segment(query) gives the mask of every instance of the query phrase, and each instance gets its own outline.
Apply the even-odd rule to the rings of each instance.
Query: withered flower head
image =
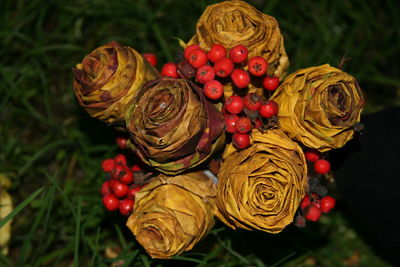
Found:
[[[175,174],[196,166],[208,159],[214,152],[224,144],[224,119],[222,113],[217,110],[213,104],[206,99],[201,89],[192,82],[182,79],[162,78],[149,83],[142,88],[128,112],[126,119],[127,129],[131,136],[130,146],[141,158],[144,162],[166,174]]]
[[[192,249],[203,237],[205,237],[214,224],[213,214],[216,191],[215,186],[211,180],[201,172],[196,172],[192,173],[187,173],[172,177],[160,175],[149,182],[141,191],[136,194],[134,211],[130,216],[127,222],[127,225],[138,241],[152,258],[169,258],[173,256]]]
[[[74,79],[74,92],[79,103],[87,112],[91,116],[110,124],[124,123],[125,114],[129,103],[141,86],[148,81],[155,79],[159,76],[158,72],[149,64],[143,58],[139,53],[130,47],[122,46],[115,42],[111,42],[94,50],[88,55],[73,69]]]
[[[216,204],[218,208],[215,213],[218,218],[233,229],[242,228],[250,230],[255,229],[271,233],[279,233],[294,220],[295,213],[306,191],[307,183],[307,167],[304,154],[299,145],[291,140],[279,128],[262,133],[257,130],[251,131],[252,145],[248,148],[237,151],[231,144],[227,146],[223,156],[223,160],[218,175],[219,180],[218,184]]]
[[[360,115],[364,101],[360,88],[356,80],[350,75],[338,69],[325,64],[320,66],[307,68],[296,71],[287,77],[271,98],[279,104],[279,120],[281,128],[293,139],[297,140],[308,147],[318,149],[322,152],[341,147],[352,138],[355,131],[352,127],[360,121]]]
[[[216,4],[209,5],[199,19],[196,28],[196,33],[189,42],[188,45],[193,44],[199,44],[202,49],[209,50],[213,44],[219,44],[223,45],[228,49],[240,44],[246,46],[249,51],[249,58],[256,56],[263,56],[269,64],[268,70],[268,74],[275,75],[281,78],[284,75],[289,64],[288,58],[284,46],[284,41],[279,28],[278,23],[274,17],[264,14],[244,1],[227,1]]]

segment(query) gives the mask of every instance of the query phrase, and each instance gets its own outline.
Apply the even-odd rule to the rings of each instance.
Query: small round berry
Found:
[[[117,137],[116,138],[116,142],[117,146],[121,149],[126,149],[127,147],[127,143],[128,139],[124,137],[120,136],[119,136]]]
[[[113,183],[112,190],[116,197],[121,198],[127,195],[129,188],[127,185],[117,181],[116,181],[114,182]]]
[[[172,62],[167,62],[169,63],[164,64],[161,70],[161,75],[164,76],[174,78],[178,78],[177,68],[176,64]]]
[[[228,97],[225,102],[225,108],[229,113],[234,114],[239,114],[243,109],[244,105],[242,97],[238,96],[239,95],[235,95]]]
[[[208,59],[212,62],[214,63],[220,59],[225,57],[227,52],[226,48],[222,45],[218,44],[213,44],[210,50],[207,54]]]
[[[242,149],[247,148],[250,144],[250,138],[248,134],[235,133],[232,137],[232,142],[235,148],[238,149]]]
[[[143,170],[140,166],[139,164],[134,164],[131,169],[133,172],[138,171],[142,171]]]
[[[232,134],[236,132],[236,128],[235,127],[236,123],[239,119],[239,116],[235,115],[231,115],[227,114],[226,116],[225,114],[225,129],[228,133],[232,133]]]
[[[305,218],[310,221],[317,222],[321,215],[321,209],[316,206],[317,205],[311,204],[313,205],[308,206],[305,211]]]
[[[230,50],[230,56],[231,60],[235,63],[241,63],[245,61],[247,59],[248,55],[248,49],[243,45],[237,45]]]
[[[218,81],[216,80],[213,80],[206,82],[203,88],[203,92],[206,97],[212,100],[214,100],[218,99],[222,96],[224,92],[224,88],[222,84]]]
[[[308,161],[313,162],[317,161],[320,158],[321,154],[318,150],[314,149],[309,149],[305,151],[305,156]]]
[[[144,53],[143,56],[143,58],[153,66],[156,66],[157,64],[157,58],[155,54],[151,53]]]
[[[142,186],[134,185],[136,186],[134,186],[130,188],[129,189],[127,194],[127,198],[134,200],[135,198],[135,194],[141,190],[142,188]]]
[[[215,74],[216,76],[224,78],[229,76],[233,70],[234,68],[234,64],[231,59],[226,58],[222,58],[215,62],[214,67]]]
[[[262,126],[262,122],[258,117],[255,121],[255,126],[254,127],[259,130],[261,130],[263,125]]]
[[[318,159],[320,160],[315,161],[314,166],[315,173],[316,172],[320,174],[325,174],[329,172],[331,167],[330,162],[326,160],[322,159]]]
[[[310,204],[311,206],[311,200],[309,195],[305,195],[301,202],[300,207],[303,210],[309,206]]]
[[[275,101],[269,100],[264,104],[260,106],[259,113],[262,117],[267,118],[274,116],[278,114],[278,105]]]
[[[250,76],[247,71],[246,71],[242,69],[235,69],[231,74],[231,79],[234,85],[238,88],[243,88],[247,87],[250,82]]]
[[[116,164],[118,165],[115,165],[114,169],[112,170],[111,175],[113,179],[118,179],[116,180],[120,179],[121,176],[125,174],[125,170],[126,166],[120,164]]]
[[[127,164],[127,160],[125,156],[126,155],[121,154],[117,154],[114,158],[114,160],[116,164],[125,165]]]
[[[131,184],[134,180],[134,176],[130,168],[129,167],[125,167],[125,173],[121,175],[119,179],[122,183],[127,184]]]
[[[243,99],[244,103],[244,107],[249,110],[253,111],[258,110],[261,106],[261,97],[256,93],[248,93]]]
[[[106,182],[102,182],[104,183],[102,184],[100,192],[102,195],[106,195],[110,193],[109,181],[104,181]]]
[[[111,172],[115,167],[115,163],[114,159],[108,158],[110,159],[107,159],[103,160],[101,165],[104,172]]]
[[[266,76],[263,81],[263,86],[266,90],[273,91],[277,89],[279,85],[279,78],[276,76]]]
[[[193,44],[188,46],[184,49],[184,57],[188,62],[189,60],[189,54],[193,51],[199,49],[201,49],[199,45],[197,44]]]
[[[112,211],[117,210],[119,207],[119,202],[120,202],[118,198],[112,194],[107,194],[102,197],[102,200],[103,204],[107,210]]]
[[[248,62],[248,69],[251,74],[255,76],[259,77],[265,74],[266,72],[268,67],[268,63],[263,57],[259,56],[254,56],[256,57],[252,57]]]
[[[214,79],[215,75],[214,69],[212,66],[208,65],[205,65],[197,69],[196,76],[197,81],[202,84],[204,84]]]
[[[122,215],[126,216],[130,214],[133,211],[134,201],[130,199],[126,198],[122,200],[121,201],[119,205],[119,210]]]
[[[197,49],[195,50],[194,50],[189,53],[189,57],[187,61],[188,61],[191,66],[197,69],[205,65],[206,65],[207,61],[208,61],[207,56],[205,51],[201,49]]]
[[[336,204],[336,200],[332,197],[328,196],[326,196],[322,198],[320,204],[322,213],[329,213],[331,209],[333,209],[334,208]]]
[[[235,126],[236,132],[239,133],[244,134],[250,132],[252,128],[252,124],[250,119],[246,117],[242,117],[236,122]]]

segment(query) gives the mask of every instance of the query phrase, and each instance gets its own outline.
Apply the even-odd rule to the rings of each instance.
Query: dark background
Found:
[[[332,214],[323,216],[317,224],[309,224],[304,230],[290,227],[278,236],[258,232],[232,231],[217,223],[214,231],[191,252],[178,257],[176,261],[153,261],[142,251],[124,225],[124,218],[104,211],[97,193],[104,178],[100,168],[101,160],[118,152],[114,143],[115,134],[112,130],[90,118],[77,106],[72,91],[72,79],[71,68],[93,49],[112,40],[132,47],[139,51],[156,53],[159,59],[158,67],[172,59],[180,49],[176,37],[187,41],[194,33],[196,21],[206,6],[217,1],[166,0],[162,1],[128,0],[115,1],[101,0],[65,0],[61,1],[21,0],[1,0],[0,8],[0,172],[12,180],[10,191],[16,206],[22,202],[23,210],[15,214],[9,255],[0,257],[0,266],[66,266],[70,264],[104,266],[121,261],[127,265],[186,265],[195,264],[211,266],[384,266],[388,265],[367,244],[364,235],[345,211],[346,205],[334,185],[330,185],[331,193],[338,198],[338,207]],[[400,33],[399,0],[378,1],[346,0],[336,1],[259,1],[249,2],[263,12],[276,17],[285,38],[285,46],[291,63],[289,73],[300,68],[328,63],[337,67],[342,58],[346,59],[343,70],[356,77],[366,96],[365,114],[399,105]],[[111,260],[106,254],[111,250],[120,256]]]

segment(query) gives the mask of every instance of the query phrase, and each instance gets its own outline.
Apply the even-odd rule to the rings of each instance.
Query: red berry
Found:
[[[120,179],[121,176],[125,174],[125,168],[127,167],[120,164],[116,165],[115,166],[111,173],[113,179]]]
[[[151,53],[144,53],[143,56],[152,66],[156,66],[157,62],[157,58],[155,54]]]
[[[230,50],[230,56],[231,60],[235,63],[239,63],[243,62],[247,59],[248,55],[248,50],[245,46],[241,45],[238,45],[234,47]]]
[[[101,165],[104,172],[111,172],[114,168],[115,167],[115,163],[114,159],[110,159],[112,158],[103,160]]]
[[[110,193],[109,181],[104,181],[106,182],[102,182],[104,183],[102,184],[100,192],[102,195],[106,195]]]
[[[242,69],[235,69],[231,74],[231,79],[234,84],[237,88],[243,88],[247,87],[250,82],[250,77],[247,71],[246,71]]]
[[[172,62],[167,62],[169,63],[164,64],[161,70],[161,75],[163,76],[175,78],[178,78],[177,68],[176,64]]]
[[[235,115],[225,115],[225,129],[228,133],[232,133],[232,134],[236,132],[235,123],[239,120],[239,116]]]
[[[213,44],[209,52],[207,54],[208,59],[212,62],[214,63],[218,60],[225,57],[227,52],[226,48],[222,45],[218,44]]]
[[[233,95],[233,96],[228,97],[225,102],[225,108],[228,112],[232,114],[236,114],[240,113],[243,109],[244,105],[242,97],[241,97],[237,95]]]
[[[316,172],[320,174],[325,174],[329,172],[331,167],[330,162],[326,160],[322,159],[318,159],[320,160],[315,161],[314,166],[315,173]]]
[[[335,207],[336,203],[336,201],[333,197],[327,196],[326,196],[322,198],[320,204],[322,213],[329,213],[331,209]]]
[[[308,161],[313,162],[317,161],[320,157],[321,153],[318,150],[314,149],[310,149],[306,151],[305,152],[305,156]]]
[[[214,67],[215,75],[222,78],[227,77],[230,75],[234,68],[234,65],[231,59],[226,58],[222,58],[215,62]]]
[[[259,130],[261,130],[262,126],[262,124],[261,120],[257,118],[255,121],[255,126],[254,127]]]
[[[131,169],[133,172],[138,171],[142,171],[142,168],[138,165],[140,164],[134,164]]]
[[[235,126],[236,132],[239,133],[244,134],[250,132],[252,128],[252,124],[250,119],[246,117],[242,117],[236,122]]]
[[[258,94],[254,93],[249,93],[243,98],[244,106],[245,108],[252,111],[258,110],[261,106],[261,98]]]
[[[250,138],[248,134],[235,133],[232,137],[232,142],[235,148],[238,149],[242,149],[247,148],[250,144]]]
[[[279,85],[279,78],[276,76],[266,76],[263,81],[263,87],[267,90],[272,91],[277,89]]]
[[[135,198],[135,194],[141,190],[142,188],[142,186],[134,186],[130,188],[129,189],[127,194],[127,198],[132,199],[134,200]]]
[[[127,164],[127,160],[125,156],[126,155],[121,154],[117,154],[114,158],[114,160],[116,164],[125,165]]]
[[[262,117],[267,118],[274,116],[278,114],[278,105],[275,101],[269,100],[264,104],[260,106],[259,113]]]
[[[108,194],[104,196],[103,196],[102,200],[103,204],[107,210],[112,211],[117,210],[119,207],[119,199],[115,196],[112,194]]]
[[[205,65],[206,65],[207,61],[208,61],[207,57],[206,52],[201,49],[197,49],[195,50],[194,50],[189,53],[189,57],[187,61],[188,61],[191,66],[197,69]]]
[[[198,82],[202,84],[204,84],[214,79],[215,75],[215,73],[213,67],[209,65],[205,65],[197,69],[196,76]]]
[[[126,149],[127,147],[127,141],[128,139],[124,137],[120,136],[119,136],[117,137],[116,138],[116,142],[119,148],[122,149]]]
[[[134,181],[134,177],[132,171],[127,166],[125,169],[125,173],[121,175],[119,179],[122,183],[126,184],[130,184]]]
[[[258,77],[264,75],[266,72],[268,67],[268,63],[263,57],[259,56],[255,56],[250,59],[248,63],[248,69],[251,74]]]
[[[198,44],[193,44],[188,46],[187,46],[184,51],[184,57],[188,62],[189,60],[189,54],[193,51],[201,48],[200,47]]]
[[[317,222],[321,215],[321,209],[316,206],[316,205],[313,204],[307,207],[305,211],[305,218],[310,221]]]
[[[301,205],[300,203],[300,208],[303,210],[310,205],[311,205],[311,200],[309,195],[305,195],[303,199],[302,200]]]
[[[122,200],[121,201],[119,205],[119,210],[121,214],[125,216],[130,214],[133,210],[134,202],[133,200],[127,198]]]
[[[211,80],[206,83],[205,84],[203,88],[203,92],[206,97],[213,100],[219,99],[223,94],[224,93],[224,89],[222,85],[219,81],[215,80]]]
[[[129,188],[127,185],[117,181],[116,181],[114,182],[113,183],[112,190],[116,197],[117,196],[119,198],[126,196],[128,192]]]

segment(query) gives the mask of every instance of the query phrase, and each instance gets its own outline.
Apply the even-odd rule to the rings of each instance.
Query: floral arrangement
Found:
[[[159,73],[155,68],[157,59],[154,54],[141,54],[132,48],[112,42],[94,50],[73,69],[75,94],[79,104],[92,116],[115,128],[120,134],[116,144],[135,155],[132,167],[124,153],[103,161],[101,166],[109,179],[103,183],[101,190],[104,206],[111,211],[117,210],[127,218],[127,227],[152,258],[168,258],[192,249],[213,228],[215,217],[233,229],[258,230],[274,234],[280,232],[291,223],[304,228],[306,220],[317,221],[322,213],[328,213],[335,205],[335,199],[327,195],[327,191],[320,178],[330,173],[330,165],[325,152],[342,147],[359,131],[363,97],[356,80],[350,75],[327,64],[301,69],[286,76],[289,61],[277,20],[260,12],[246,2],[234,0],[208,6],[198,21],[195,34],[188,43],[180,42],[183,50],[178,61],[165,63]]]

